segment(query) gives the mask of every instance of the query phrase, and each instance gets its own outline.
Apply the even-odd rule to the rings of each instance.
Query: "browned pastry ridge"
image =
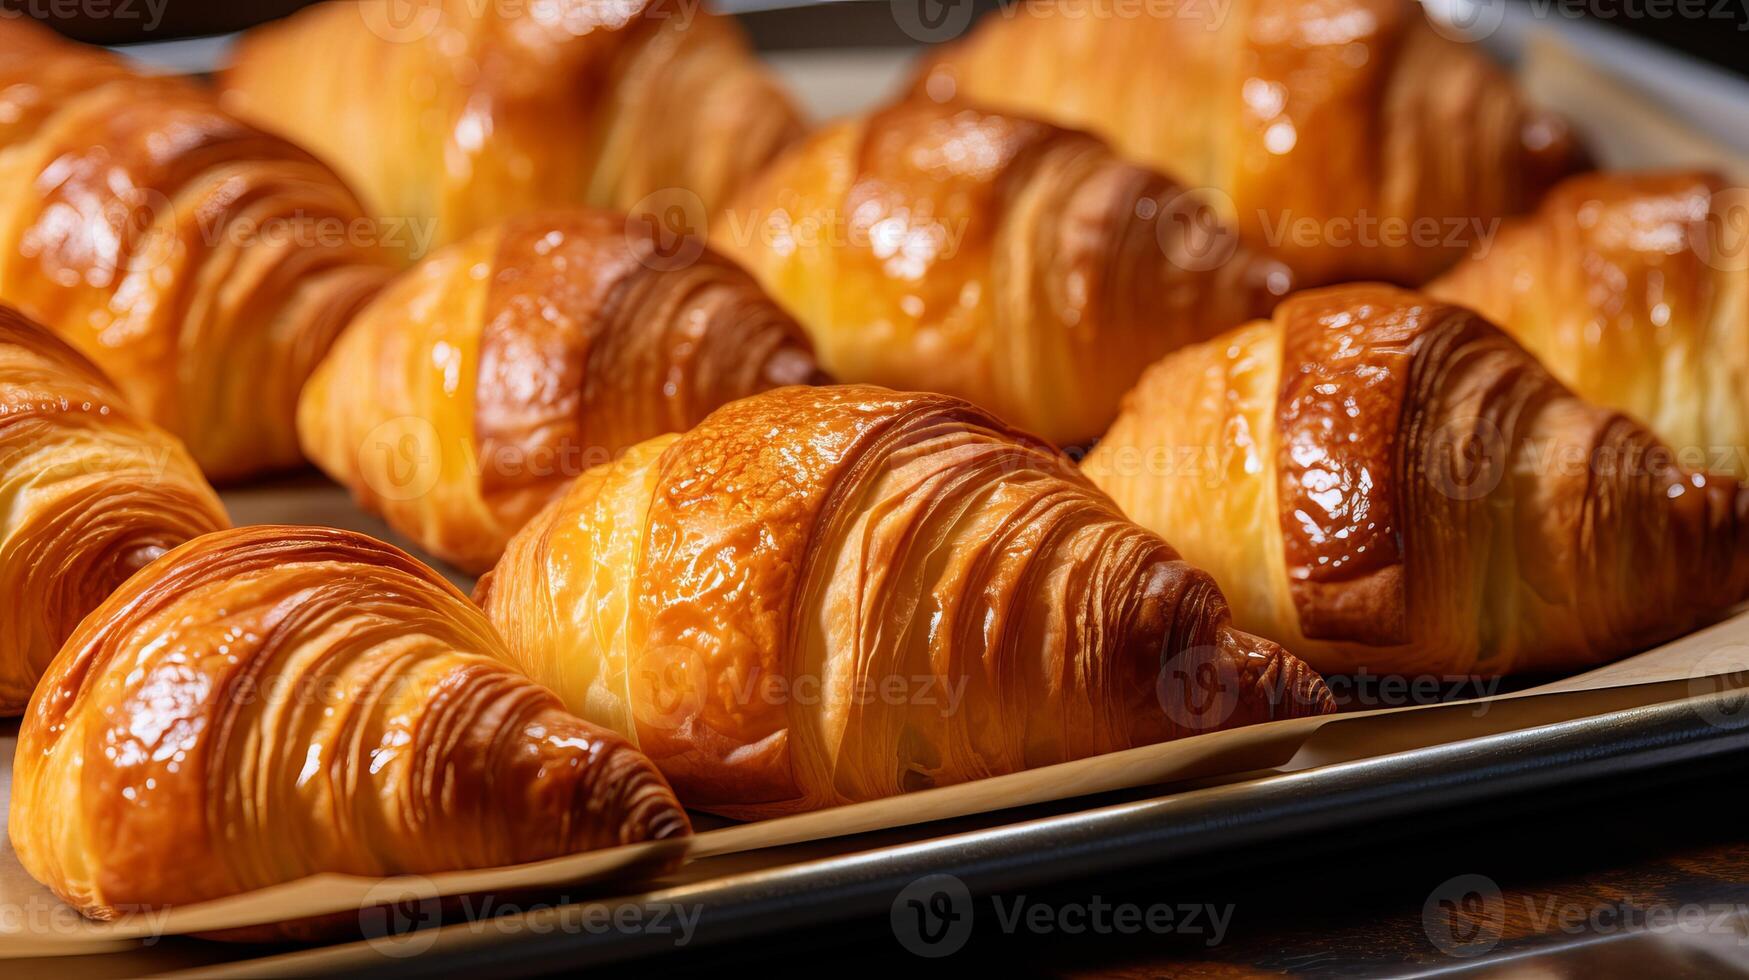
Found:
[[[307,385],[300,404],[299,430],[306,453],[361,501],[427,550],[476,574],[495,564],[509,538],[571,479],[650,436],[687,429],[721,404],[771,387],[822,380],[804,333],[747,274],[696,241],[670,242],[641,219],[603,211],[568,211],[526,216],[496,225],[431,255],[378,296],[357,318]]]
[[[264,526],[209,534],[173,551],[127,583],[85,621],[54,662],[20,729],[8,828],[24,869],[94,919],[215,899],[327,872],[377,876],[507,865],[689,833],[689,821],[651,762],[620,738],[568,714],[553,695],[509,666],[502,643],[476,607],[434,572],[397,550],[358,534],[321,528]]]
[[[1100,140],[1025,117],[912,101],[826,127],[789,150],[753,181],[724,218],[712,223],[712,242],[743,265],[807,328],[828,372],[842,380],[953,394],[1064,446],[1096,438],[1115,416],[1120,398],[1145,365],[1167,352],[1265,313],[1293,284],[1285,265],[1250,254],[1199,194],[1156,172],[1121,160]]]
[[[438,243],[453,241],[503,219],[538,209],[579,205],[626,210],[684,208],[693,223],[722,207],[737,187],[802,130],[789,98],[752,54],[733,19],[713,15],[689,0],[557,0],[521,3],[481,3],[476,0],[364,0],[354,3],[325,3],[246,34],[221,82],[228,103],[248,117],[283,132],[331,160],[379,213],[435,223]]]
[[[1584,155],[1561,119],[1527,105],[1511,78],[1475,46],[1436,30],[1414,0],[1241,0],[1233,4],[1121,6],[1101,0],[1038,0],[991,13],[963,41],[945,47],[927,61],[916,87],[918,98],[963,99],[1095,131],[1124,153],[1194,186],[1223,191],[1244,241],[1289,263],[1305,286],[1367,277],[1417,285],[1457,259],[1501,217],[1529,209],[1552,182],[1583,164]]]
[[[22,713],[39,677],[78,623],[128,577],[165,552],[195,536],[228,526],[224,509],[179,441],[134,413],[96,367],[51,332],[0,305],[0,610],[0,717]]]
[[[657,763],[687,805],[745,818],[807,810],[998,775],[1227,727],[1332,710],[1331,696],[1318,676],[1279,646],[1231,628],[1226,603],[1208,575],[1185,561],[1161,538],[1130,522],[1056,450],[958,399],[862,386],[785,387],[730,403],[684,434],[659,436],[583,476],[520,533],[476,594],[516,661],[582,716],[627,735]]]
[[[141,413],[182,439],[212,480],[232,480],[301,463],[292,423],[302,382],[351,315],[403,260],[336,175],[307,152],[241,122],[220,109],[212,96],[186,80],[137,74],[116,56],[60,39],[47,29],[16,17],[0,20],[0,220],[0,295],[65,338],[95,362]]]
[[[1509,332],[1579,395],[1644,420],[1692,468],[1705,468],[1742,478],[1749,475],[1749,190],[1731,187],[1718,175],[1690,172],[1584,174],[1559,184],[1533,215],[1508,224],[1497,237],[1427,288],[1430,295],[1474,308]]]
[[[1321,671],[1482,676],[1568,670],[1597,664],[1682,634],[1749,596],[1749,491],[1730,478],[1685,469],[1645,425],[1574,395],[1508,336],[1469,310],[1387,286],[1355,285],[1310,291],[1286,299],[1272,318],[1169,356],[1153,366],[1126,400],[1124,413],[1082,467],[1139,523],[1172,532],[1187,559],[1207,569],[1233,603],[1236,623],[1292,647]]]

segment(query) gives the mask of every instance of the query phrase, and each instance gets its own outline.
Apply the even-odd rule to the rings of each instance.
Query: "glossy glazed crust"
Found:
[[[353,196],[334,174],[302,150],[235,120],[201,89],[180,80],[137,76],[111,56],[60,40],[28,21],[8,17],[0,25],[0,120],[0,184],[23,190],[0,197],[0,291],[24,312],[51,327],[97,363],[136,408],[183,440],[212,480],[230,480],[301,463],[292,426],[298,389],[345,321],[390,274],[397,257],[360,230],[364,215]]]
[[[1217,187],[1230,196],[1245,241],[1290,263],[1304,285],[1371,277],[1418,284],[1458,258],[1496,218],[1529,209],[1551,182],[1578,166],[1582,158],[1563,122],[1526,105],[1509,78],[1474,47],[1437,34],[1412,0],[1250,0],[1198,8],[1147,8],[1116,17],[1113,6],[1092,0],[1048,0],[989,15],[968,38],[928,61],[917,85],[919,98],[956,97],[1090,129],[1126,154],[1194,186]]]
[[[0,717],[21,714],[39,677],[80,620],[141,566],[192,537],[228,526],[224,509],[179,441],[134,413],[94,365],[42,327],[0,305],[0,607]]]
[[[863,386],[779,389],[724,406],[687,434],[660,437],[585,475],[519,534],[476,594],[518,661],[583,716],[634,735],[690,805],[738,816],[759,816],[876,798],[1097,754],[1214,728],[1330,710],[1329,694],[1315,674],[1277,646],[1231,629],[1224,600],[1211,581],[1158,538],[1126,520],[1055,451],[960,400]]]
[[[549,692],[509,667],[501,642],[476,608],[433,572],[394,548],[350,532],[304,527],[255,527],[206,535],[168,554],[123,586],[80,627],[52,666],[20,729],[9,830],[23,867],[68,903],[97,918],[212,899],[328,871],[374,876],[506,865],[689,832],[687,818],[650,762],[620,738],[572,717]]]
[[[1643,425],[1573,396],[1514,341],[1472,312],[1391,287],[1360,285],[1311,291],[1285,300],[1272,319],[1168,357],[1150,370],[1126,401],[1125,412],[1082,468],[1132,516],[1150,527],[1173,526],[1187,558],[1207,568],[1234,602],[1240,624],[1292,646],[1321,671],[1489,675],[1573,669],[1602,662],[1678,635],[1749,595],[1749,495],[1729,478],[1688,471]],[[1207,470],[1175,470],[1171,463],[1205,454],[1221,463]],[[1209,448],[1241,445],[1237,461]]]
[[[739,269],[710,250],[658,255],[656,233],[646,223],[608,212],[568,211],[515,218],[436,252],[395,282],[365,309],[312,377],[300,402],[299,430],[305,452],[359,500],[436,555],[476,574],[495,564],[509,538],[571,479],[647,437],[690,427],[723,403],[776,386],[821,381],[806,335]]]
[[[1155,172],[1121,162],[1099,140],[1031,120],[958,107],[911,102],[824,129],[778,159],[713,227],[713,243],[746,266],[808,329],[827,369],[840,379],[949,393],[972,401],[1061,445],[1090,440],[1113,418],[1119,398],[1143,365],[1170,350],[1266,312],[1291,284],[1285,268],[1240,251],[1199,198]]]
[[[438,243],[456,240],[508,217],[538,209],[579,205],[627,210],[656,192],[667,192],[658,211],[690,194],[708,214],[722,207],[733,190],[801,131],[800,119],[786,94],[750,53],[735,23],[676,0],[562,0],[552,3],[481,4],[470,0],[368,0],[321,5],[247,34],[221,83],[229,103],[250,118],[283,131],[336,164],[378,213],[434,223]]]
[[[1579,395],[1644,420],[1692,466],[1749,477],[1749,237],[1743,232],[1749,197],[1712,174],[1688,172],[1580,175],[1557,186],[1533,215],[1507,225],[1494,240],[1430,286],[1429,294],[1473,307],[1508,331]]]

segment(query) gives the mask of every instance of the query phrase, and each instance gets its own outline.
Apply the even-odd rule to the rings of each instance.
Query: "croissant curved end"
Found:
[[[167,553],[128,581],[82,623],[46,673],[20,729],[8,833],[25,870],[93,918],[112,918],[123,910],[167,908],[249,892],[321,873],[384,876],[514,865],[630,843],[666,841],[689,834],[689,819],[655,765],[626,739],[566,712],[556,696],[511,666],[501,640],[480,612],[438,574],[399,550],[363,535],[325,528],[265,526],[209,533]],[[683,850],[659,848],[632,860],[671,867]],[[287,936],[308,924],[287,923]]]

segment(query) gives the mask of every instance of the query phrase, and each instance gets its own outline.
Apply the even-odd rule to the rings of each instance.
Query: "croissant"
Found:
[[[753,818],[882,797],[1103,753],[1217,728],[1331,710],[1330,694],[1318,676],[1276,645],[1232,629],[1219,589],[1158,537],[1129,522],[1054,449],[958,399],[863,386],[782,388],[725,405],[688,433],[656,437],[582,476],[519,534],[475,595],[518,663],[581,716],[628,735],[658,764],[688,806]]]
[[[224,509],[183,447],[170,435],[136,415],[91,363],[42,327],[0,305],[0,516],[0,659],[0,717],[20,714],[49,662],[79,622],[129,576],[167,550],[205,532],[229,526]]]
[[[1206,6],[1207,18],[1180,5],[1116,11],[1099,0],[1041,0],[987,16],[964,41],[947,46],[926,63],[916,87],[919,98],[962,99],[1096,131],[1125,154],[1196,186],[1218,189],[1236,214],[1242,240],[1289,263],[1305,286],[1367,277],[1419,284],[1462,256],[1465,247],[1491,231],[1494,219],[1529,209],[1552,182],[1583,164],[1584,156],[1562,119],[1528,106],[1508,75],[1470,45],[1441,34],[1413,0],[1254,0]]]
[[[335,163],[377,212],[434,224],[437,244],[455,240],[505,218],[543,208],[579,205],[629,210],[653,194],[649,209],[665,215],[671,205],[696,206],[693,222],[722,207],[734,188],[801,132],[801,120],[786,94],[752,55],[735,22],[688,5],[649,0],[554,0],[538,3],[482,4],[475,0],[365,0],[322,5],[246,34],[221,82],[227,101],[245,115],[282,131]]]
[[[688,833],[688,818],[653,765],[625,741],[566,712],[552,694],[508,667],[501,642],[476,608],[432,571],[396,549],[352,532],[306,527],[254,527],[205,535],[173,551],[126,584],[86,620],[53,663],[20,728],[8,830],[23,868],[89,917],[107,920],[124,910],[164,908],[254,890],[322,872],[375,876],[506,865]]]
[[[180,437],[212,480],[231,480],[300,463],[292,420],[299,386],[347,319],[402,261],[336,176],[304,151],[238,122],[189,81],[137,75],[114,56],[57,39],[46,29],[10,16],[0,23],[0,220],[0,293],[27,314],[50,327],[96,362],[143,415]]]
[[[1673,173],[1589,174],[1565,181],[1550,194],[1535,215],[1505,227],[1493,241],[1428,287],[1429,295],[1470,306],[1509,332],[1580,396],[1642,419],[1692,468],[1707,468],[1742,479],[1749,471],[1749,301],[1749,198],[1713,174]]]
[[[431,552],[477,575],[495,564],[510,536],[538,512],[567,481],[649,436],[688,428],[719,405],[766,388],[820,379],[806,336],[744,272],[694,241],[695,254],[661,253],[659,234],[640,220],[603,212],[581,211],[528,216],[489,228],[426,258],[367,306],[311,378],[299,406],[299,430],[306,453],[369,508]]]
[[[1201,199],[1157,173],[1119,161],[1099,140],[1039,122],[957,106],[907,103],[828,127],[781,156],[712,227],[714,243],[750,270],[807,328],[829,373],[843,380],[942,392],[969,399],[1012,423],[1065,445],[1092,439],[1114,418],[1121,395],[1145,365],[1165,352],[1265,313],[1292,283],[1281,263],[1251,257]]]
[[[1482,676],[1591,666],[1677,635],[1749,596],[1749,494],[1732,479],[1685,469],[1641,423],[1573,395],[1506,334],[1468,310],[1385,285],[1351,285],[1301,293],[1283,302],[1272,318],[1169,356],[1150,368],[1125,401],[1124,412],[1082,467],[1132,517],[1152,529],[1171,528],[1187,559],[1207,569],[1232,600],[1236,623],[1294,648],[1320,671]]]

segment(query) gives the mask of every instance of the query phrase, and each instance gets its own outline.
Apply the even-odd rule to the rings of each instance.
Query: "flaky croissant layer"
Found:
[[[663,253],[661,231],[637,216],[579,210],[528,215],[491,227],[426,258],[366,306],[313,376],[299,402],[299,434],[305,452],[367,507],[434,554],[478,574],[496,562],[509,538],[571,479],[649,436],[690,427],[720,404],[776,386],[821,380],[806,336],[744,272],[694,240]]]
[[[144,415],[181,438],[212,480],[231,480],[300,464],[292,420],[298,389],[348,318],[401,261],[401,249],[378,223],[369,222],[350,190],[310,153],[226,114],[211,95],[188,80],[140,75],[109,53],[68,42],[28,21],[7,16],[0,28],[0,246],[0,294],[91,357]]]
[[[1527,105],[1510,77],[1475,46],[1430,23],[1420,4],[1406,0],[1243,0],[1230,4],[1112,4],[1097,0],[1039,0],[992,12],[964,41],[938,49],[927,62],[916,87],[919,99],[958,99],[1087,129],[1109,140],[1121,152],[1190,184],[1223,192],[1245,243],[1287,262],[1306,286],[1370,277],[1417,285],[1457,259],[1501,217],[1527,210],[1553,181],[1580,166],[1584,156],[1561,119]]]
[[[0,610],[0,717],[21,714],[41,673],[79,622],[130,575],[166,551],[194,537],[229,525],[224,509],[179,441],[134,413],[96,367],[46,329],[0,305]]]
[[[1646,421],[1688,466],[1749,477],[1749,191],[1730,187],[1717,175],[1687,172],[1587,174],[1567,181],[1550,193],[1535,214],[1505,226],[1496,238],[1427,288],[1431,296],[1472,307],[1509,332],[1579,395]]]
[[[738,197],[726,218],[713,223],[713,243],[746,266],[807,328],[828,371],[842,380],[953,394],[1064,446],[1093,439],[1115,416],[1119,398],[1145,365],[1162,354],[1266,312],[1292,285],[1286,266],[1252,256],[1200,194],[1156,172],[1120,161],[1100,140],[1030,119],[955,105],[910,102],[827,127],[786,152]]]
[[[1749,596],[1749,491],[1730,478],[1688,470],[1642,424],[1574,396],[1508,336],[1470,311],[1386,286],[1358,285],[1303,292],[1284,302],[1272,318],[1162,359],[1128,396],[1123,415],[1082,466],[1130,515],[1147,526],[1172,529],[1187,558],[1208,569],[1233,602],[1237,623],[1298,649],[1321,671],[1482,676],[1569,669],[1597,664],[1680,634]]]
[[[695,221],[722,208],[735,189],[801,131],[801,120],[787,95],[753,56],[735,23],[690,3],[659,0],[550,0],[534,3],[482,3],[474,0],[363,0],[320,5],[246,34],[221,82],[228,103],[246,116],[284,132],[331,160],[361,190],[376,213],[434,222],[436,243],[450,242],[523,212],[576,205],[663,213],[671,203],[696,207]]]
[[[1225,601],[1206,574],[1186,563],[1160,538],[1129,522],[1053,449],[957,399],[860,386],[779,389],[726,405],[686,434],[658,437],[587,473],[518,535],[476,595],[519,663],[581,715],[629,736],[658,763],[687,804],[738,816],[758,816],[871,799],[1064,761],[1222,727],[1330,710],[1330,695],[1316,674],[1275,645],[1230,628]]]
[[[174,550],[132,579],[84,622],[52,665],[20,728],[9,823],[12,844],[26,870],[93,918],[202,901],[328,872],[375,876],[503,865],[688,833],[688,820],[656,769],[624,740],[566,713],[553,695],[510,667],[501,642],[476,608],[431,570],[391,547],[352,532],[271,525],[210,534]]]

